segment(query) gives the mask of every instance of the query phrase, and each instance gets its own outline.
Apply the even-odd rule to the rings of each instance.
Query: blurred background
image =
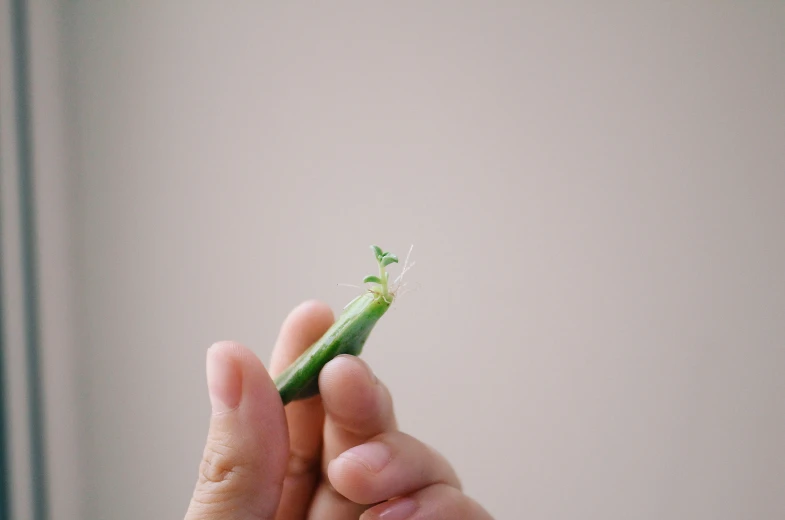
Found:
[[[362,354],[394,394],[401,428],[431,444],[453,461],[468,492],[498,518],[776,519],[785,517],[785,4],[776,1],[616,2],[366,2],[340,3],[0,0],[2,229],[3,518],[35,520],[181,518],[196,478],[210,413],[203,372],[206,348],[217,339],[241,340],[267,362],[280,323],[291,308],[304,299],[321,298],[338,311],[358,293],[337,283],[356,284],[375,267],[368,245],[374,242],[403,256],[413,243],[413,286],[379,325]]]

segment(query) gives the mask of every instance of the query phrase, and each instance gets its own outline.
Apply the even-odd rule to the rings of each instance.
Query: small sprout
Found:
[[[378,285],[370,289],[374,294],[381,296],[386,301],[392,301],[393,294],[391,294],[389,283],[389,274],[385,269],[386,266],[398,262],[398,257],[392,253],[383,251],[381,248],[375,245],[369,246],[374,252],[378,264],[379,270],[378,276],[370,275],[364,278],[363,283],[374,283]]]
[[[381,263],[381,265],[386,267],[387,266],[392,263],[398,263],[398,259],[396,255],[390,253],[386,253],[382,258]]]

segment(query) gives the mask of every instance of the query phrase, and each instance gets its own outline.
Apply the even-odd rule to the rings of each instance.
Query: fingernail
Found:
[[[391,502],[389,506],[377,516],[381,520],[405,520],[417,511],[417,504],[413,499],[407,498],[403,498],[401,499],[397,499]]]
[[[209,393],[213,414],[220,414],[237,408],[240,402],[242,390],[242,372],[235,359],[214,345],[208,350],[207,363],[207,380]]]
[[[360,463],[373,473],[377,473],[383,469],[390,461],[392,457],[391,451],[384,443],[378,442],[370,442],[355,447],[341,454],[339,458],[342,458]]]

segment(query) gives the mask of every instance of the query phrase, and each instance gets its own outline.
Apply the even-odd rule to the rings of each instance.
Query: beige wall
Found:
[[[74,166],[79,328],[78,376],[87,519],[177,518],[184,512],[195,477],[209,413],[203,373],[205,348],[216,339],[240,339],[267,360],[280,320],[303,298],[323,298],[337,310],[355,294],[336,282],[357,283],[372,267],[369,242],[401,253],[414,242],[416,291],[402,298],[371,339],[364,356],[393,390],[402,428],[443,450],[460,472],[467,490],[499,518],[773,519],[785,517],[785,269],[785,7],[779,2],[572,2],[436,2],[332,4],[306,8],[270,2],[82,2],[65,3],[70,135],[76,153]]]

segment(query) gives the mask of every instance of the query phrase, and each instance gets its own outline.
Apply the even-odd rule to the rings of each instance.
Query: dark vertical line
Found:
[[[6,341],[3,273],[3,264],[0,260],[0,520],[10,520],[10,448],[8,432],[8,425],[10,420],[6,406],[5,355],[7,345]],[[3,259],[2,228],[2,197],[0,197],[0,259]],[[0,147],[0,157],[3,151]],[[0,179],[3,173],[0,169]],[[4,117],[0,113],[0,120]]]
[[[28,48],[29,38],[26,0],[12,0],[12,22],[14,61],[14,79],[15,83],[19,178],[20,213],[26,344],[28,396],[30,404],[30,424],[31,470],[34,520],[48,520],[48,500],[46,480],[42,385],[40,375],[39,329],[36,230],[33,179],[29,57]]]

